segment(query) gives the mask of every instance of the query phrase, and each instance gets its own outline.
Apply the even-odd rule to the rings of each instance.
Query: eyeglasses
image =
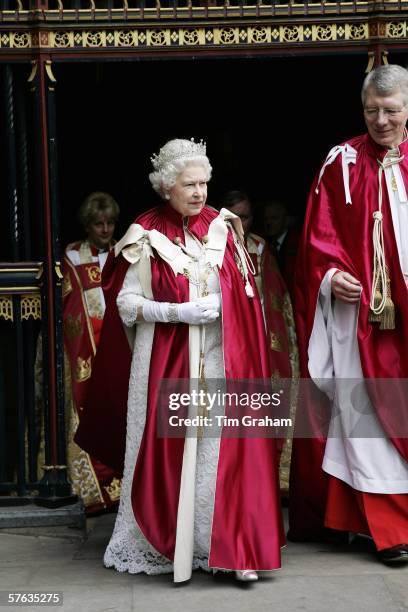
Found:
[[[405,108],[405,106],[399,109],[389,108],[364,108],[364,112],[367,117],[374,117],[382,113],[387,117],[394,117],[401,113]]]

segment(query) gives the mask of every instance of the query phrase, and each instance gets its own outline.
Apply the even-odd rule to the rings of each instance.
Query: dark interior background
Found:
[[[311,181],[331,147],[365,130],[361,108],[360,91],[367,63],[366,52],[359,54],[315,55],[300,57],[236,57],[232,58],[136,59],[125,61],[54,61],[52,67],[57,80],[55,89],[56,97],[58,177],[58,211],[61,247],[83,235],[76,218],[78,208],[87,194],[97,190],[108,191],[116,198],[121,208],[121,217],[116,233],[118,238],[138,214],[156,204],[158,199],[151,188],[148,176],[151,169],[150,157],[169,139],[175,137],[205,139],[214,175],[209,186],[208,203],[216,206],[225,192],[231,188],[246,191],[254,204],[266,198],[283,199],[289,206],[291,214],[301,222]],[[14,206],[9,181],[11,159],[7,152],[7,92],[5,72],[0,69],[0,132],[6,136],[0,143],[0,261],[44,259],[42,198],[39,183],[35,130],[33,95],[27,82],[30,66],[26,63],[13,65],[16,98],[22,103],[15,108],[16,156],[18,176],[24,171],[18,166],[22,151],[27,150],[29,193],[23,206],[19,195],[18,210],[19,254],[12,253],[11,238],[15,232]],[[407,54],[389,52],[388,61],[407,65]],[[27,118],[27,147],[21,136],[20,126],[24,112]]]
[[[214,177],[209,186],[208,204],[216,205],[221,195],[228,189],[245,190],[254,202],[267,197],[284,199],[295,216],[302,217],[309,185],[322,160],[332,146],[365,130],[361,113],[360,91],[367,60],[366,54],[334,56],[172,60],[99,63],[58,64],[53,68],[57,78],[57,106],[62,245],[82,235],[75,216],[81,201],[90,191],[101,190],[111,192],[121,206],[121,218],[117,233],[118,237],[138,213],[157,203],[157,198],[150,186],[148,175],[151,170],[150,156],[172,137],[205,139]]]

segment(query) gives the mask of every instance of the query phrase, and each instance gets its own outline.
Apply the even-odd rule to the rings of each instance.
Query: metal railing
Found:
[[[50,11],[89,10],[93,11],[114,10],[155,9],[202,8],[226,8],[234,6],[240,6],[244,7],[255,6],[260,7],[278,5],[286,5],[297,6],[315,4],[315,5],[356,4],[355,0],[345,0],[341,2],[333,2],[306,0],[44,0],[44,2],[32,0],[0,0],[0,11],[13,11],[18,12],[39,10],[44,11]],[[384,0],[379,4],[400,4],[394,0]],[[360,2],[357,4],[376,5],[380,3],[373,1]]]

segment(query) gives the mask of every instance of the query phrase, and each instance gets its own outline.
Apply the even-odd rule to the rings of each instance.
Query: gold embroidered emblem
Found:
[[[121,489],[121,482],[118,478],[113,478],[110,484],[111,485],[105,486],[103,487],[107,493],[111,501],[116,501],[120,499]]]
[[[62,285],[62,298],[64,298],[73,290],[69,273],[66,273],[63,278]]]
[[[81,313],[79,313],[78,317],[75,317],[70,314],[67,316],[64,322],[64,330],[67,338],[71,340],[82,335],[83,333],[83,327]]]
[[[83,359],[79,356],[77,360],[76,371],[76,382],[82,382],[89,379],[91,375],[91,356],[87,359]]]
[[[393,191],[397,191],[398,189],[395,175],[393,173],[391,181],[391,186]]]
[[[282,342],[280,337],[278,333],[270,332],[270,346],[272,350],[277,351],[282,351]]]
[[[93,283],[98,283],[98,285],[101,281],[101,274],[100,267],[97,265],[91,265],[86,268],[89,280]]]

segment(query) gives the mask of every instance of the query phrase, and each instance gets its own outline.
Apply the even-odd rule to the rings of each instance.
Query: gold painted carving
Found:
[[[202,47],[216,45],[222,46],[271,44],[294,44],[306,42],[320,43],[335,42],[339,40],[361,42],[375,38],[387,38],[394,39],[407,37],[407,21],[393,21],[377,23],[362,22],[354,23],[322,23],[316,18],[315,24],[299,25],[288,22],[282,25],[260,25],[258,21],[254,21],[253,25],[217,27],[168,27],[148,28],[140,27],[131,29],[111,30],[107,29],[89,30],[78,29],[67,31],[56,30],[35,32],[5,31],[0,32],[0,48],[24,49],[37,47],[55,49],[83,49],[90,48],[119,49],[125,47],[160,47],[189,45]]]
[[[239,32],[238,28],[234,28],[230,27],[231,28],[222,28],[218,29],[218,36],[216,36],[216,41],[219,44],[223,44],[227,45],[239,43]]]
[[[82,382],[89,379],[91,375],[91,369],[92,371],[91,362],[91,356],[87,359],[83,359],[80,357],[78,357],[76,367],[76,371],[75,376],[77,382]]]
[[[83,33],[83,45],[86,47],[106,47],[106,32],[102,31],[88,31]]]
[[[365,72],[367,74],[373,70],[375,61],[375,56],[374,52],[370,52],[372,51],[368,52],[368,59],[367,66]]]
[[[52,37],[51,39],[53,43],[53,47],[54,46],[58,48],[65,48],[74,46],[73,36],[71,32],[54,32]]]
[[[83,326],[81,314],[80,312],[76,318],[70,314],[67,316],[64,322],[64,331],[67,337],[71,340],[82,335],[83,333]]]
[[[49,79],[52,83],[56,83],[56,79],[52,71],[52,63],[50,60],[46,60],[45,65],[45,67],[46,73]],[[59,268],[59,262],[57,262],[57,266],[54,266]],[[59,276],[59,278],[62,278],[62,276]]]
[[[406,36],[406,22],[403,22],[393,23],[392,22],[387,24],[387,35],[392,38],[402,38]]]
[[[54,270],[56,274],[58,280],[63,280],[63,274],[62,274],[59,261],[57,261],[54,266]],[[47,73],[48,75],[48,70]]]
[[[35,60],[31,62],[31,66],[32,65],[30,74],[27,80],[29,83],[33,82],[36,76],[38,68],[38,62]],[[43,265],[41,262],[37,277],[35,278],[40,278],[42,274],[43,269]]]
[[[2,318],[7,321],[8,320],[14,321],[13,312],[13,300],[12,296],[0,296],[0,318]]]
[[[336,39],[336,26],[333,24],[321,24],[316,26],[313,26],[312,30],[313,32],[312,36],[313,40],[320,41],[328,41]]]
[[[361,23],[363,24],[353,24],[346,26],[346,38],[353,40],[361,40],[368,39],[368,24]]]
[[[0,46],[3,47],[7,47],[12,46],[11,43],[10,36],[5,32],[3,32],[0,36]]]
[[[199,29],[195,29],[191,30],[184,30],[182,31],[181,40],[181,44],[191,45],[195,45],[200,44],[201,40],[200,39],[200,33]]]
[[[31,46],[30,34],[22,32],[15,32],[10,34],[10,45],[11,47],[20,48],[26,48]]]
[[[147,30],[147,46],[161,46],[170,45],[170,31],[163,29],[159,29],[155,30]]]
[[[248,41],[250,43],[252,42],[257,44],[262,43],[266,43],[270,42],[271,36],[270,27],[256,27],[254,28],[249,28],[249,32]]]
[[[41,299],[40,295],[32,294],[27,295],[22,295],[21,298],[21,315],[20,313],[21,320],[27,320],[31,318],[35,320],[41,320]]]
[[[136,29],[132,31],[115,31],[115,45],[121,47],[137,46],[138,42],[137,33]]]
[[[301,42],[303,39],[303,26],[284,26],[280,28],[281,37],[281,41],[288,42]]]

